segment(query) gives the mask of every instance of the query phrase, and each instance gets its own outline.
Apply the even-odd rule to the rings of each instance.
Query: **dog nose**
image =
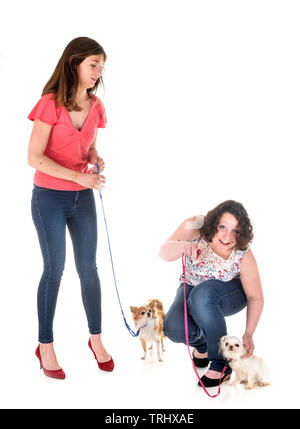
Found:
[[[151,315],[151,313],[149,312],[147,312],[147,317],[150,317]]]
[[[233,350],[233,346],[231,346],[233,345],[229,346],[229,350],[232,351]]]

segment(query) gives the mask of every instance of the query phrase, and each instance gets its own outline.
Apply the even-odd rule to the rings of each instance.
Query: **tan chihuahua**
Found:
[[[144,352],[141,359],[146,359],[147,355],[147,346],[149,342],[149,349],[153,349],[151,348],[154,341],[156,345],[157,355],[158,361],[163,362],[161,351],[165,352],[163,340],[165,336],[163,332],[163,323],[165,315],[162,303],[157,299],[150,299],[145,306],[135,307],[131,306],[130,309],[132,313],[133,318],[136,329],[140,329],[139,336]]]

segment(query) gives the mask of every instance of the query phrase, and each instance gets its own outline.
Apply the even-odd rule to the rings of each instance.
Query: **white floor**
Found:
[[[1,408],[35,408],[66,408],[70,409],[81,408],[106,409],[147,408],[198,409],[221,408],[298,408],[297,386],[282,380],[279,374],[274,374],[272,386],[245,391],[242,386],[232,387],[223,384],[220,397],[213,399],[209,398],[197,384],[197,378],[193,371],[185,346],[166,342],[166,350],[163,364],[156,361],[154,352],[147,361],[140,360],[141,348],[138,340],[125,333],[110,350],[116,363],[114,373],[106,373],[99,370],[83,336],[79,335],[76,353],[76,360],[72,357],[73,351],[70,346],[57,342],[56,346],[60,361],[67,375],[65,380],[55,380],[45,377],[39,367],[38,361],[34,355],[34,346],[25,348],[22,355],[14,354],[8,358],[7,372],[2,371],[1,384],[2,397]],[[216,388],[210,390],[216,393]],[[272,372],[276,368],[270,368]]]
[[[3,85],[1,95],[5,103],[1,173],[1,212],[0,365],[0,408],[300,408],[299,389],[299,231],[298,223],[299,205],[299,54],[299,2],[247,1],[208,2],[175,0],[127,1],[91,0],[88,5],[94,19],[82,19],[82,1],[65,2],[52,0],[46,16],[43,9],[38,10],[34,0],[6,2],[2,8],[1,37],[12,42],[1,47],[1,78],[4,83],[23,81],[12,96],[11,84]],[[240,386],[233,388],[222,384],[222,394],[216,399],[208,398],[198,384],[185,346],[166,342],[165,362],[140,361],[141,349],[139,342],[127,333],[120,314],[114,288],[100,201],[96,194],[99,223],[99,251],[98,258],[103,299],[103,336],[105,345],[115,360],[115,371],[110,374],[100,371],[87,345],[88,336],[72,249],[68,238],[67,261],[55,315],[55,343],[58,360],[68,376],[63,382],[44,377],[34,353],[37,335],[36,292],[42,269],[42,261],[36,233],[31,217],[30,204],[34,170],[27,165],[27,149],[32,126],[27,116],[37,101],[67,43],[81,34],[96,39],[108,54],[104,103],[108,118],[108,128],[98,132],[97,147],[106,164],[105,175],[107,179],[104,201],[120,294],[127,316],[131,305],[139,305],[154,297],[161,299],[167,311],[175,295],[182,262],[166,263],[158,257],[159,247],[187,216],[206,213],[227,198],[244,203],[254,225],[255,239],[252,248],[258,263],[265,296],[265,307],[255,335],[255,351],[264,358],[272,374],[273,386],[246,391]],[[228,334],[240,336],[244,331],[246,315],[244,311],[228,321]]]

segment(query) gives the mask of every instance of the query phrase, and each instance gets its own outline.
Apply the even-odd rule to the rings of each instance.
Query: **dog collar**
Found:
[[[140,327],[140,329],[145,328],[147,326],[147,322],[146,324]]]

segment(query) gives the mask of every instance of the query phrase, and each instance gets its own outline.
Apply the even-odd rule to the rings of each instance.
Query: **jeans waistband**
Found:
[[[33,191],[42,192],[49,191],[47,192],[56,193],[64,193],[68,195],[68,194],[70,195],[72,193],[87,193],[93,191],[92,189],[86,189],[75,191],[77,190],[60,190],[49,188],[41,187],[35,184],[34,183]]]

